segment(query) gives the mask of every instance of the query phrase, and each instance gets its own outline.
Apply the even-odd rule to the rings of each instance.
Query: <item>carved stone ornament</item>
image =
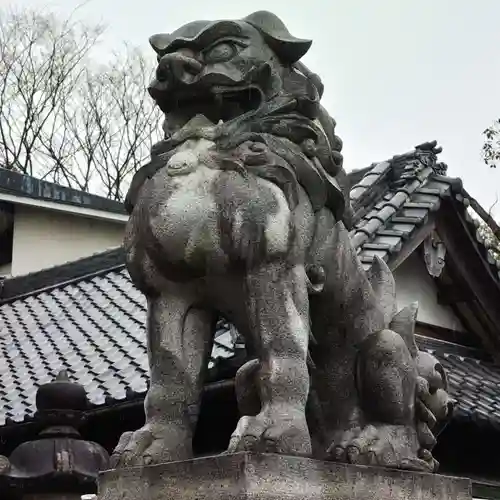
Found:
[[[0,457],[0,482],[8,486],[15,499],[17,491],[22,498],[40,498],[36,495],[47,495],[47,498],[60,498],[79,498],[82,494],[95,492],[98,472],[106,469],[109,461],[108,453],[98,444],[83,440],[77,429],[84,421],[84,412],[88,404],[86,392],[81,385],[70,382],[66,372],[62,371],[53,382],[40,386],[36,396],[37,410],[34,421],[43,428],[37,440],[22,443],[12,453],[9,458]]]
[[[436,278],[440,276],[445,265],[446,247],[436,231],[434,231],[424,240],[424,257],[428,272],[432,277]]]
[[[152,149],[151,161],[136,173],[125,202],[130,215],[125,238],[128,271],[135,284],[148,298],[147,328],[151,383],[145,402],[146,423],[140,430],[123,434],[111,461],[115,468],[192,459],[192,408],[198,408],[205,369],[213,340],[214,322],[219,313],[226,317],[244,338],[250,358],[235,377],[241,417],[229,445],[228,452],[265,452],[434,472],[437,465],[431,454],[439,421],[450,416],[446,377],[437,360],[418,351],[413,338],[417,305],[397,311],[394,278],[384,262],[376,259],[369,273],[364,272],[346,230],[350,214],[339,138],[335,134],[335,122],[320,104],[322,82],[299,61],[312,43],[292,36],[280,19],[268,12],[257,12],[241,20],[195,21],[171,33],[155,35],[149,40],[158,57],[157,72],[148,90],[165,115],[165,138]]]

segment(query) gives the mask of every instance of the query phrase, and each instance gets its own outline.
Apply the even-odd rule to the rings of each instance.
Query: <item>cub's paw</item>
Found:
[[[380,466],[418,471],[433,472],[438,464],[432,457],[420,457],[418,439],[416,430],[408,426],[379,424],[365,426],[364,428],[356,427],[343,432],[339,432],[327,452],[333,460],[355,464]]]

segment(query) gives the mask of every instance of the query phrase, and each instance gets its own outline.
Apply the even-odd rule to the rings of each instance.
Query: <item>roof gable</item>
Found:
[[[440,303],[438,286],[429,273],[423,258],[421,251],[416,251],[409,256],[394,272],[394,276],[396,284],[396,294],[399,310],[410,304],[417,301],[419,305],[417,320],[420,322],[435,326],[456,332],[464,332],[466,331],[460,319],[449,305]]]
[[[471,200],[459,179],[447,177],[447,165],[437,162],[440,150],[434,141],[416,147],[414,151],[395,157],[388,161],[372,165],[351,189],[351,199],[354,209],[354,226],[351,232],[352,239],[365,270],[370,267],[375,254],[386,261],[393,271],[420,247],[436,235],[444,247],[444,272],[440,271],[432,277],[438,289],[438,300],[447,307],[451,307],[466,329],[481,337],[483,344],[496,359],[500,361],[500,312],[497,307],[500,302],[500,262],[495,261],[477,230],[479,222],[472,217],[469,208],[471,203],[477,207],[477,202]],[[434,242],[429,245],[432,254]]]
[[[388,262],[393,269],[421,243],[431,230],[431,224],[427,224],[433,213],[439,209],[443,197],[449,196],[452,191],[461,185],[460,181],[444,176],[447,166],[437,161],[437,155],[441,150],[432,142],[417,146],[415,150],[387,161],[372,165],[366,172],[360,181],[351,188],[351,201],[355,215],[351,232],[352,241],[365,268],[369,268],[375,255]],[[405,247],[405,243],[411,243],[410,251]],[[417,237],[418,230],[423,228],[421,235]]]
[[[365,267],[369,267],[374,255],[378,255],[390,264],[394,270],[411,252],[405,252],[399,256],[405,243],[415,239],[416,231],[432,219],[435,226],[435,215],[439,210],[443,202],[450,204],[462,221],[461,237],[472,237],[478,250],[477,257],[489,266],[493,278],[500,281],[500,261],[496,261],[488,250],[484,237],[478,231],[479,221],[471,216],[469,207],[473,206],[481,218],[490,218],[483,208],[464,190],[461,179],[447,176],[447,165],[438,161],[438,154],[442,151],[434,141],[419,145],[414,150],[402,155],[397,155],[387,161],[376,163],[365,169],[352,172],[349,176],[351,183],[350,198],[354,213],[351,234],[352,240]],[[417,241],[413,241],[413,249],[417,247],[425,238],[421,238]]]

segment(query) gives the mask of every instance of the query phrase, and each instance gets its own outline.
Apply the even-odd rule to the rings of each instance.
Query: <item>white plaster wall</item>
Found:
[[[0,265],[0,277],[10,277],[11,275],[11,270],[12,266],[11,263],[7,263],[9,264]]]
[[[397,301],[399,309],[415,301],[419,302],[418,320],[433,325],[446,328],[457,331],[465,331],[460,321],[449,306],[443,306],[438,304],[437,297],[437,289],[432,279],[428,273],[425,265],[420,256],[416,252],[409,257],[398,267],[394,273],[396,283]]]
[[[124,223],[99,220],[32,207],[17,205],[15,210],[13,243],[12,276],[18,276],[75,260],[121,245],[124,232]]]

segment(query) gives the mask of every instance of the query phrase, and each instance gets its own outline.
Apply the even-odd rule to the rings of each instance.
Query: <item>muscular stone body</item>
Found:
[[[253,358],[237,375],[237,389],[242,416],[229,446],[230,451],[247,450],[318,456],[353,462],[432,470],[436,465],[432,457],[434,415],[429,407],[448,408],[445,391],[437,402],[431,398],[446,386],[434,360],[423,362],[413,342],[414,307],[396,314],[393,277],[383,262],[376,260],[369,276],[363,271],[342,220],[346,218],[339,139],[334,134],[334,122],[319,105],[319,80],[297,63],[311,43],[291,36],[278,18],[262,11],[240,21],[194,22],[169,35],[157,35],[150,40],[159,58],[157,76],[149,91],[166,115],[166,138],[154,149],[151,162],[137,173],[126,201],[130,215],[125,242],[129,274],[148,299],[148,337],[152,383],[145,402],[146,423],[143,428],[123,436],[114,454],[115,465],[124,466],[190,458],[204,371],[212,344],[214,318],[221,313],[243,334]],[[313,363],[308,367],[308,352]]]

